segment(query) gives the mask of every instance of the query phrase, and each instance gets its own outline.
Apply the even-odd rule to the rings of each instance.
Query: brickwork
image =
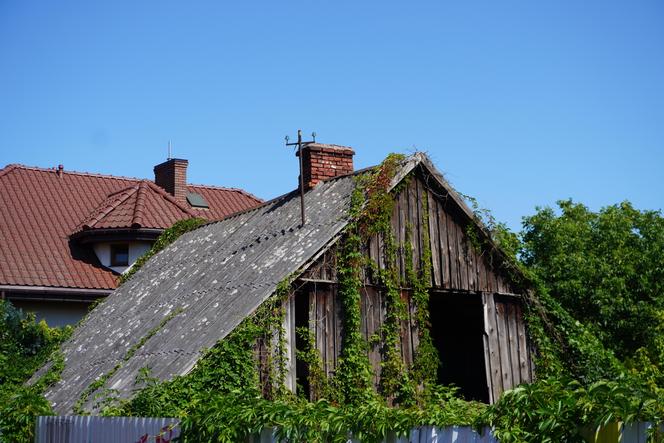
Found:
[[[154,167],[155,183],[162,188],[175,197],[178,202],[183,203],[186,201],[187,190],[186,173],[187,173],[188,161],[183,159],[170,159]]]
[[[353,163],[354,149],[347,147],[334,145],[310,144],[303,148],[303,170],[304,186],[306,190],[314,187],[321,181],[331,178],[352,173],[354,169]]]

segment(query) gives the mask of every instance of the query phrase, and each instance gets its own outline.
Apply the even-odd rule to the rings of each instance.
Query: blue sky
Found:
[[[375,165],[390,152],[426,151],[457,189],[472,196],[513,228],[538,205],[553,205],[557,199],[573,198],[595,208],[628,199],[641,209],[664,208],[664,3],[656,0],[552,1],[265,1],[224,2],[116,1],[99,2],[0,0],[0,164],[17,163],[47,167],[63,163],[66,169],[152,178],[152,167],[166,158],[168,140],[172,140],[175,156],[189,159],[189,181],[244,188],[266,199],[294,189],[298,175],[296,157],[282,145],[284,134],[294,137],[297,129],[316,131],[321,142],[349,145],[356,148],[355,167]]]

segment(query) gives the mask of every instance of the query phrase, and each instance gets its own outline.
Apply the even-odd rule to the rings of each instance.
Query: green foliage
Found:
[[[13,391],[0,400],[0,441],[10,443],[31,443],[34,439],[34,429],[36,417],[42,415],[52,415],[52,410],[48,402],[38,387],[31,387],[15,386]]]
[[[600,339],[602,344],[630,366],[640,371],[649,371],[653,381],[664,387],[661,372],[664,368],[664,219],[658,211],[637,211],[627,202],[603,208],[598,212],[592,212],[586,207],[568,200],[559,202],[560,216],[549,208],[539,209],[536,214],[524,219],[523,247],[521,253],[524,264],[531,269],[546,290],[562,307]]]
[[[50,415],[52,412],[48,403],[42,394],[44,389],[59,379],[59,375],[64,365],[62,357],[57,350],[60,343],[70,335],[71,328],[51,328],[43,321],[37,323],[33,314],[25,314],[4,300],[0,300],[0,442],[29,442],[33,441],[34,423],[37,415]],[[49,356],[52,356],[52,363],[48,371],[31,386],[23,385],[36,370],[43,365]]]
[[[415,426],[422,425],[448,426],[454,424],[473,424],[486,406],[478,403],[467,403],[455,397],[453,391],[442,389],[432,393],[427,407],[391,408],[378,398],[367,398],[364,402],[353,404],[335,404],[325,399],[312,402],[301,400],[283,400],[269,401],[260,397],[248,398],[241,393],[211,396],[204,402],[198,403],[182,421],[184,442],[237,442],[265,428],[276,428],[277,435],[282,441],[299,442],[347,442],[350,436],[364,442],[378,442],[391,432],[404,435]]]
[[[600,381],[587,385],[568,377],[556,377],[538,381],[529,385],[522,385],[504,394],[496,405],[487,409],[478,422],[488,424],[494,428],[494,435],[503,443],[530,441],[547,442],[582,441],[582,429],[595,429],[611,422],[620,421],[627,423],[635,421],[645,421],[660,422],[664,417],[664,402],[649,390],[632,378],[621,377],[614,381]]]
[[[130,269],[120,276],[119,280],[119,284],[123,284],[131,278],[149,259],[172,243],[183,234],[199,227],[208,221],[201,218],[190,218],[181,220],[175,223],[161,234],[148,252],[147,252],[137,260]]]

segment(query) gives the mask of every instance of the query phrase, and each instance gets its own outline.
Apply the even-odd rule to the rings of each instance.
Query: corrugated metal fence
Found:
[[[37,418],[35,437],[35,443],[167,443],[176,439],[180,433],[177,419],[169,418],[70,416],[43,416]],[[487,427],[481,434],[469,427],[454,426],[445,428],[427,427],[414,428],[407,437],[388,436],[382,443],[498,443]],[[594,435],[587,437],[588,441],[599,443],[643,443],[647,441],[648,430],[653,426],[649,423],[637,423],[627,424],[618,423],[608,426]],[[273,429],[265,429],[261,434],[248,439],[248,443],[274,443],[279,442]],[[660,431],[664,433],[664,425],[660,425]],[[355,440],[349,440],[349,443],[360,443]]]
[[[382,443],[498,443],[487,427],[481,435],[471,428],[463,426],[454,426],[443,428],[439,428],[427,426],[413,429],[407,437],[398,437],[393,434],[388,436]],[[271,429],[264,429],[260,436],[256,436],[249,441],[252,443],[276,443],[279,441],[274,433]],[[347,443],[362,443],[358,440],[350,439]]]
[[[37,418],[35,434],[35,443],[167,443],[179,436],[178,420],[173,418],[112,417],[82,416],[41,416]]]

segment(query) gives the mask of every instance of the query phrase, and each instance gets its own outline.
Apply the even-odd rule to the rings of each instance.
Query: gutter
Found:
[[[0,285],[0,294],[2,294],[2,298],[13,300],[38,301],[55,301],[78,302],[88,303],[94,301],[99,298],[107,296],[114,291],[110,289],[90,289],[66,288],[35,286]]]

